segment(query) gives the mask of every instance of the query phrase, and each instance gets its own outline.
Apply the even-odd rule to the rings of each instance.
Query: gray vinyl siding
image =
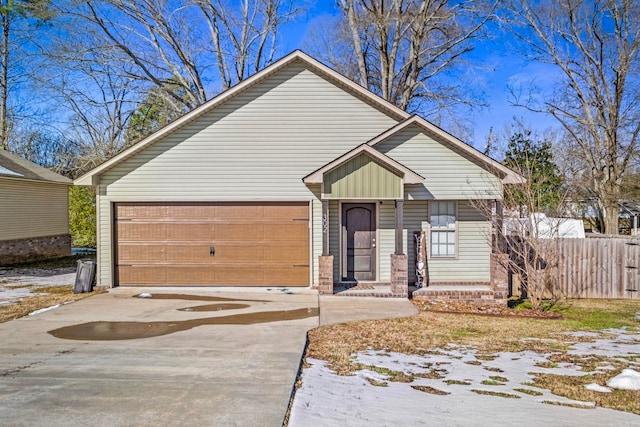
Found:
[[[111,206],[108,199],[105,195],[105,190],[103,186],[99,186],[96,194],[97,212],[97,218],[100,226],[97,232],[98,262],[97,269],[98,267],[97,276],[99,279],[98,283],[103,286],[111,286],[112,256],[112,227]]]
[[[319,284],[319,263],[318,258],[322,253],[322,204],[320,200],[312,200],[312,242],[312,258],[311,262],[312,270],[312,284]]]
[[[63,184],[56,184],[15,179],[8,179],[0,178],[0,240],[8,240],[69,234],[68,197],[68,186]]]
[[[458,237],[458,257],[454,259],[428,259],[429,274],[432,281],[444,282],[465,281],[489,281],[490,276],[489,263],[491,248],[489,243],[490,229],[489,225],[480,212],[467,201],[458,201]],[[408,255],[409,269],[409,283],[415,283],[415,242],[413,236],[414,231],[425,231],[427,242],[427,249],[429,253],[429,242],[428,201],[406,201],[404,205],[403,251]],[[395,203],[391,201],[384,201],[378,205],[378,279],[383,282],[390,281],[390,255],[395,252]],[[340,280],[340,263],[339,254],[340,244],[339,205],[338,201],[330,201],[330,252],[334,257],[334,280]],[[317,283],[317,258],[322,252],[321,233],[315,228],[321,228],[321,222],[314,221],[314,283]],[[314,211],[321,215],[321,202],[314,202]]]
[[[105,285],[110,283],[111,242],[109,234],[111,229],[110,203],[116,201],[308,201],[317,198],[301,180],[305,176],[353,148],[371,139],[399,121],[312,72],[300,63],[296,63],[269,77],[121,163],[101,176],[100,183],[106,190],[100,200],[101,229],[100,278]],[[336,265],[338,261],[337,249],[333,247]],[[314,231],[314,259],[317,250]]]
[[[413,233],[416,231],[425,231],[427,240],[429,227],[428,218],[428,201],[406,201],[404,207],[404,216],[405,252],[408,256],[408,279],[410,284],[415,283],[416,279],[415,272],[416,254],[416,246]]]
[[[490,238],[490,225],[481,212],[466,201],[457,201],[457,258],[435,258],[429,257],[427,260],[429,277],[431,281],[442,282],[470,281],[490,281],[490,255],[491,251]],[[428,208],[424,202],[407,203],[409,209],[405,209],[406,226],[417,227],[419,223],[426,233],[427,245],[427,253],[430,254],[429,241]],[[411,250],[409,254],[409,283],[415,282],[415,272],[412,267],[415,263],[415,244],[410,244]]]
[[[209,200],[213,199],[236,200],[249,200],[259,198],[263,200],[309,200],[311,195],[302,178],[356,146],[369,140],[397,122],[391,117],[313,73],[300,64],[294,64],[242,93],[105,173],[100,182],[108,186],[108,196],[114,198],[177,200]]]
[[[334,281],[339,281],[341,277],[340,272],[340,265],[341,261],[340,256],[340,224],[339,201],[333,200],[329,202],[329,230],[330,234],[329,239],[329,254],[334,256],[333,272]]]
[[[385,201],[378,205],[378,213],[379,217],[378,222],[378,259],[378,267],[379,271],[378,276],[380,281],[388,282],[390,279],[390,255],[395,252],[395,201]]]
[[[423,184],[405,185],[405,198],[412,200],[439,199],[459,200],[480,199],[492,199],[501,198],[501,184],[498,178],[472,161],[464,154],[439,143],[419,130],[416,126],[410,126],[376,145],[376,149],[392,158],[425,178]]]

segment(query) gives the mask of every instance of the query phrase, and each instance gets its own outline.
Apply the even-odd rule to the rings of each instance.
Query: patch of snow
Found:
[[[140,298],[151,298],[154,296],[150,293],[144,292],[146,293],[142,293],[137,296]]]
[[[57,304],[57,305],[33,311],[28,314],[29,316],[34,315],[40,314],[57,308],[61,306],[63,304]]]
[[[617,369],[613,366],[609,365],[603,365],[605,366],[600,366],[595,368],[595,370],[600,370],[605,371],[609,370],[613,370]]]
[[[550,354],[542,354],[529,351],[495,353],[492,360],[477,356],[478,348],[448,345],[443,348],[425,350],[423,356],[370,350],[354,354],[354,362],[367,367],[351,376],[339,376],[329,369],[324,361],[307,359],[310,367],[303,369],[302,386],[297,390],[293,401],[289,426],[293,427],[311,425],[317,426],[422,425],[517,425],[526,419],[529,426],[557,425],[558,420],[563,419],[562,426],[640,425],[640,417],[634,414],[597,407],[595,402],[582,402],[554,395],[547,389],[533,388],[541,394],[537,396],[516,390],[530,387],[536,373],[578,376],[586,375],[581,366],[570,363],[549,363]],[[594,338],[593,342],[571,343],[570,353],[584,359],[593,354],[609,357],[631,356],[640,354],[640,334],[620,329],[608,331],[609,337],[598,334],[572,334]],[[402,372],[416,378],[410,383],[387,381],[388,377],[380,373],[385,369]],[[627,368],[622,374],[622,383],[628,387],[635,385],[640,389],[640,373]],[[437,395],[415,389],[411,386],[427,386],[450,394]],[[519,398],[513,398],[477,394],[473,390],[505,393]],[[604,393],[612,390],[594,383],[585,388]],[[605,364],[597,369],[602,371],[616,368]],[[376,386],[375,382],[385,382],[384,386]],[[553,402],[559,405],[549,405],[542,402]]]
[[[590,383],[592,384],[585,385],[585,389],[592,391],[603,393],[611,393],[611,389],[607,387],[602,386],[596,383]]]
[[[612,378],[607,382],[607,386],[617,389],[630,390],[640,390],[640,373],[632,369],[625,369],[617,376]]]
[[[302,376],[302,386],[296,392],[290,416],[289,426],[337,426],[406,425],[482,426],[491,425],[519,425],[526,419],[529,426],[541,426],[558,425],[558,420],[562,420],[562,425],[580,427],[605,425],[630,426],[639,424],[637,415],[596,407],[593,403],[575,401],[556,396],[543,389],[538,389],[544,396],[533,396],[515,391],[509,386],[481,386],[475,378],[471,386],[455,384],[448,385],[441,380],[418,378],[411,383],[388,382],[384,387],[372,385],[365,379],[371,376],[371,371],[358,371],[354,376],[338,376],[326,366],[326,362],[308,358],[309,367],[304,369]],[[433,359],[429,356],[406,356],[407,360],[397,359],[396,370],[411,367],[403,362],[421,360],[422,364]],[[507,393],[521,398],[508,398],[476,394],[472,389]],[[428,386],[451,394],[447,395],[436,395],[413,389],[412,385]],[[579,405],[588,409],[542,404],[546,400],[560,403]],[[510,376],[505,373],[491,373],[491,375]],[[463,369],[474,369],[473,365],[465,365]],[[514,383],[513,388],[524,388]],[[458,362],[451,361],[457,366]]]

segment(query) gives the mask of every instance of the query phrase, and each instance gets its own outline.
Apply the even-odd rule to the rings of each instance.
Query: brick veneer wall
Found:
[[[408,298],[408,255],[401,255],[391,254],[391,292],[393,297]]]
[[[318,290],[320,294],[333,294],[333,264],[334,258],[331,254],[326,256],[319,256],[319,277]]]
[[[509,275],[508,268],[509,256],[506,254],[496,253],[492,253],[490,262],[491,280],[491,285],[493,290],[497,296],[496,298],[500,298],[504,299],[508,298],[508,289]]]
[[[49,236],[0,241],[0,264],[14,264],[24,262],[67,256],[71,255],[71,237],[68,233],[63,235]]]

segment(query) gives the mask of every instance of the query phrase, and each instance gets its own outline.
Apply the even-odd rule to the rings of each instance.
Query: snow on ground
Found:
[[[533,373],[550,373],[562,375],[586,375],[579,366],[568,363],[550,363],[548,354],[541,354],[529,351],[515,353],[507,352],[496,354],[494,359],[477,358],[476,348],[448,346],[443,349],[436,349],[424,356],[370,351],[356,354],[354,362],[371,368],[358,371],[352,376],[339,376],[329,369],[324,361],[307,359],[310,366],[302,372],[302,385],[294,396],[289,426],[412,426],[427,425],[460,426],[514,425],[523,423],[528,426],[599,426],[603,425],[632,426],[640,425],[640,416],[634,414],[597,407],[593,402],[581,402],[554,395],[548,390],[525,385],[533,381]],[[613,357],[640,355],[640,334],[631,334],[624,330],[609,330],[607,338],[598,338],[591,342],[580,342],[573,345],[570,354],[587,356],[593,353]],[[435,370],[442,378],[434,379],[417,377],[410,383],[387,381],[386,370],[400,371],[410,375],[427,374],[433,378]],[[622,380],[623,384],[635,384],[639,374],[631,369]],[[448,394],[438,395],[415,389],[414,387],[426,386]],[[505,393],[518,398],[479,394],[471,390]],[[630,361],[630,365],[640,370],[640,364]],[[611,369],[611,365],[603,364],[600,369]],[[532,395],[515,389],[532,390]],[[568,404],[580,407],[558,406]],[[555,402],[555,405],[542,402]]]
[[[620,374],[615,377],[610,379],[607,383],[608,386],[612,388],[628,390],[640,390],[640,373],[632,369],[624,369]]]
[[[62,268],[58,269],[0,269],[0,305],[6,305],[11,304],[17,300],[23,298],[36,295],[37,287],[48,286],[53,286],[74,285],[76,275],[75,268]],[[28,285],[34,285],[31,287],[24,287]]]

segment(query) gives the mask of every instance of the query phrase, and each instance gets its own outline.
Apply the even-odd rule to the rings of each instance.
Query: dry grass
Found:
[[[449,343],[475,346],[480,354],[491,355],[498,352],[531,350],[542,353],[564,353],[568,345],[557,339],[567,332],[588,331],[626,326],[640,328],[640,322],[634,316],[640,309],[640,301],[578,300],[571,302],[569,310],[564,311],[564,320],[547,320],[523,318],[497,318],[476,316],[469,314],[442,314],[424,311],[415,316],[407,318],[355,322],[321,327],[309,332],[309,356],[328,361],[332,369],[341,374],[353,372],[352,355],[372,348],[377,350],[410,354],[425,354],[431,349],[443,347]],[[569,337],[570,342],[593,338]]]
[[[424,354],[427,349],[442,347],[450,343],[473,345],[490,353],[501,351],[518,351],[523,350],[548,351],[559,344],[555,341],[520,341],[521,337],[547,337],[551,334],[570,330],[557,321],[479,317],[471,315],[457,315],[422,312],[410,318],[356,322],[317,328],[309,333],[309,356],[328,361],[332,369],[343,375],[352,371],[351,357],[355,353],[369,349],[399,352],[409,354]]]
[[[477,394],[484,395],[494,396],[498,397],[509,398],[518,399],[521,397],[516,395],[508,393],[498,392],[493,391],[483,390],[472,389],[471,391]]]
[[[413,388],[413,389],[427,393],[437,395],[448,395],[451,393],[444,391],[440,390],[429,386],[415,385],[410,387]]]
[[[604,358],[596,358],[566,355],[566,351],[571,342],[592,341],[594,337],[572,336],[566,333],[580,331],[597,332],[603,336],[602,329],[623,327],[640,328],[640,321],[634,317],[640,310],[640,301],[618,300],[578,300],[570,302],[562,320],[533,319],[527,318],[482,317],[469,314],[446,314],[424,311],[410,318],[356,322],[322,327],[310,331],[308,356],[327,361],[332,369],[344,376],[360,368],[351,361],[356,353],[373,349],[388,352],[398,352],[408,354],[439,354],[438,349],[450,344],[473,346],[482,360],[491,360],[497,352],[516,352],[526,350],[553,355],[548,363],[550,368],[564,362],[579,364],[588,375],[581,377],[565,377],[554,375],[538,375],[533,386],[551,390],[555,394],[577,400],[594,401],[601,406],[640,414],[640,392],[617,390],[610,394],[601,394],[584,389],[584,384],[595,382],[601,384],[637,359],[612,361],[605,360],[617,369],[606,373],[592,373],[596,366],[604,362]],[[517,398],[521,396],[475,390],[479,393],[511,398]],[[479,360],[469,362],[480,364]]]
[[[35,294],[46,293],[48,295],[36,295],[22,298],[15,303],[8,305],[0,306],[0,323],[2,323],[25,316],[33,311],[86,298],[95,294],[104,292],[104,290],[99,290],[89,293],[73,294],[73,286],[44,286],[36,287],[31,285],[19,286],[23,288],[27,287],[31,288],[31,292]]]
[[[535,381],[536,386],[550,390],[554,394],[566,397],[577,401],[594,402],[598,406],[635,413],[640,415],[640,391],[622,390],[617,390],[613,389],[611,393],[601,393],[589,390],[583,386],[594,382],[601,385],[605,385],[608,380],[621,372],[621,368],[604,373],[595,373],[584,376],[565,376],[546,374],[536,374]]]

